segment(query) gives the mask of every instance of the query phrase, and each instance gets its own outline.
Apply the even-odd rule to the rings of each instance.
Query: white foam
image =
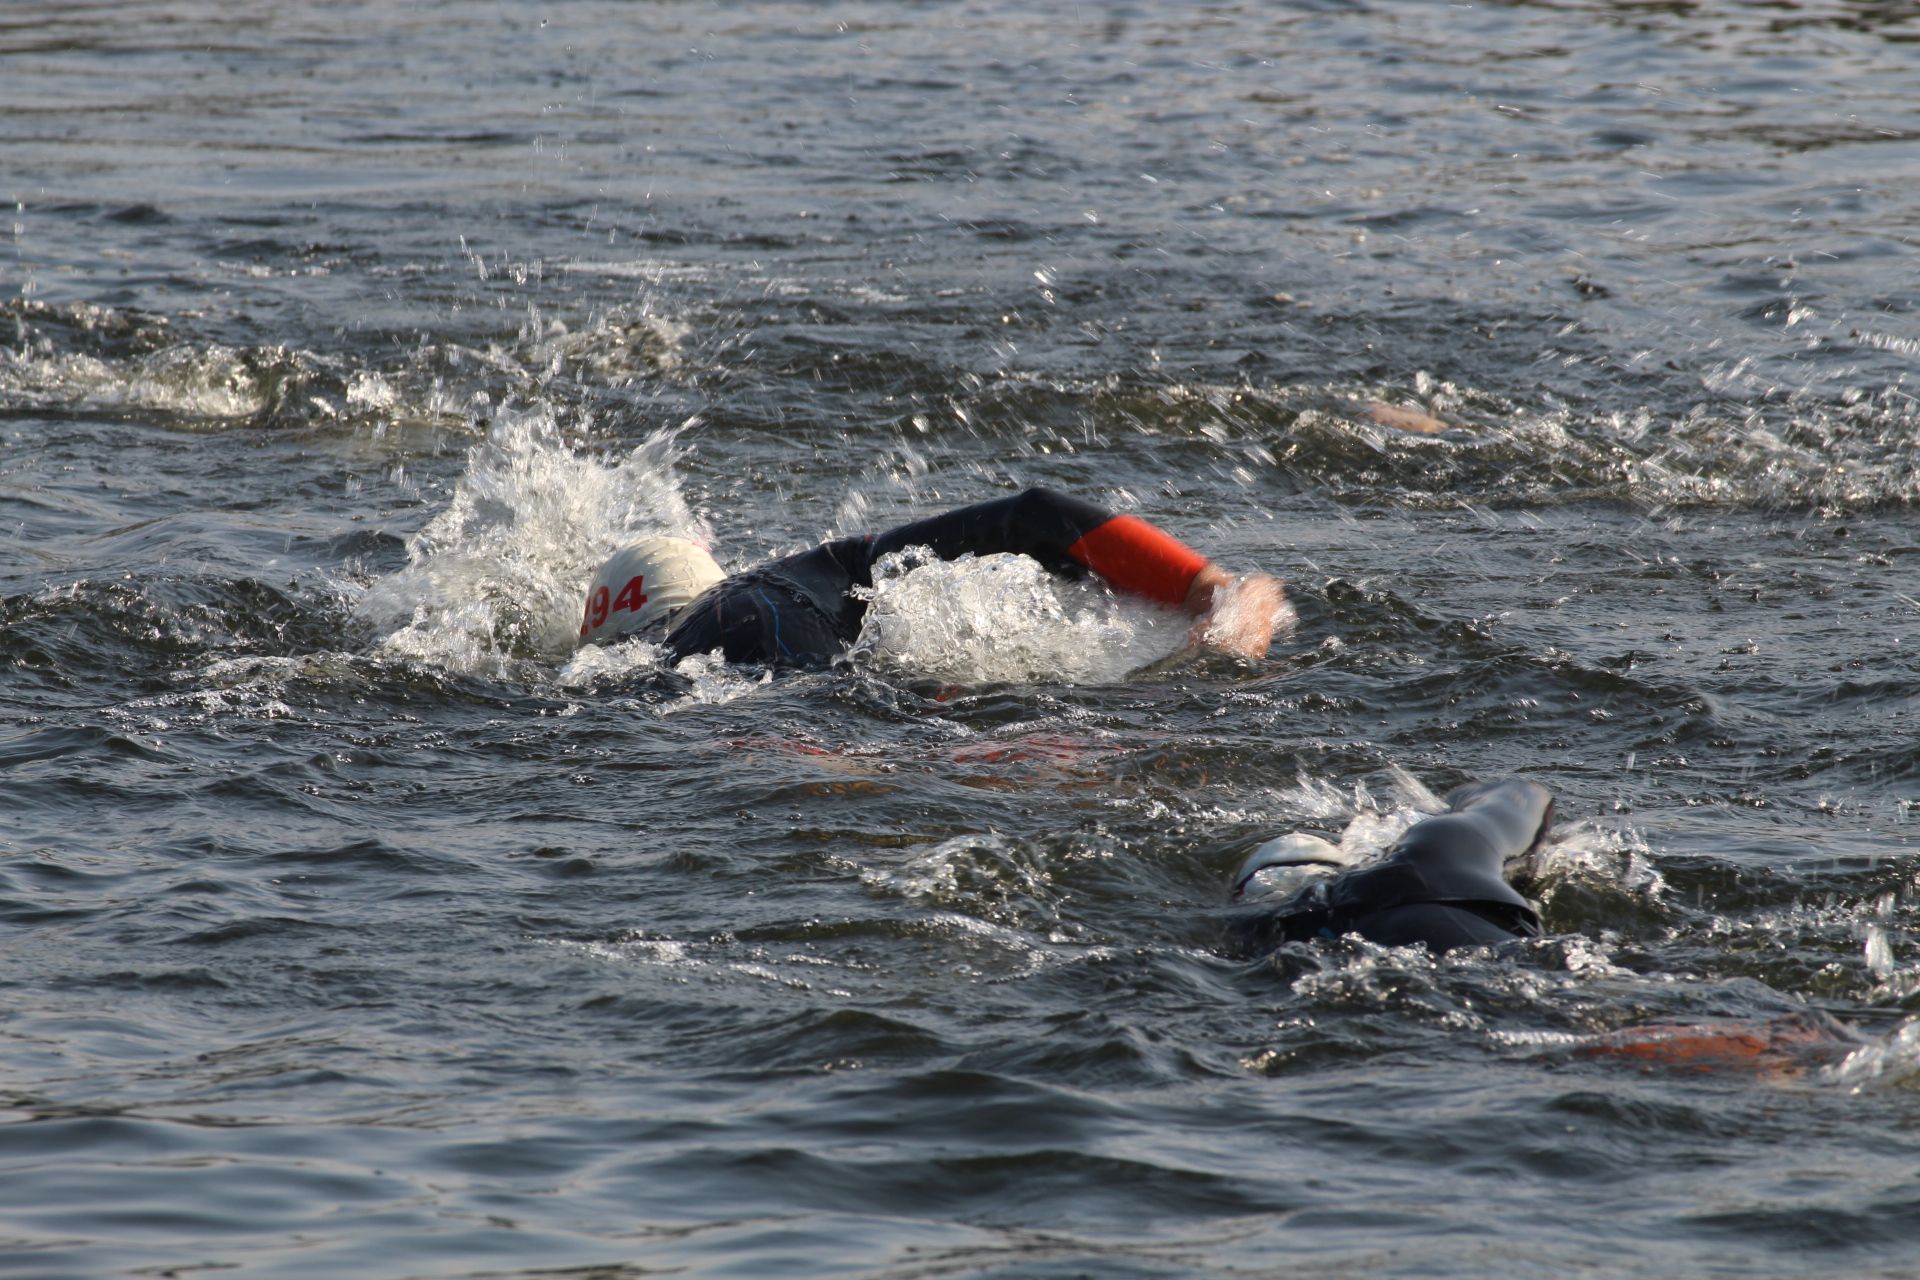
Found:
[[[1824,1069],[1820,1074],[1821,1080],[1859,1092],[1871,1087],[1912,1081],[1920,1072],[1920,1019],[1910,1019],[1886,1036],[1871,1041],[1853,1050],[1842,1061]]]
[[[1653,903],[1663,900],[1668,886],[1652,861],[1650,849],[1643,836],[1630,828],[1608,829],[1588,819],[1556,826],[1550,840],[1534,856],[1531,868],[1534,879],[1551,885],[1569,881],[1611,886],[1624,893]]]
[[[214,344],[199,347],[176,346],[127,361],[108,361],[84,354],[20,354],[0,352],[5,371],[0,386],[10,397],[32,404],[78,404],[159,411],[206,419],[245,419],[263,411],[271,405],[272,387],[260,368],[232,349]]]
[[[871,602],[854,657],[880,669],[968,684],[1003,682],[1113,683],[1178,651],[1185,644],[1190,624],[1183,615],[1115,596],[1097,583],[1056,580],[1031,558],[1017,555],[966,557],[952,562],[926,561],[910,554],[885,557],[875,569],[873,588],[861,592]]]
[[[736,668],[728,666],[718,652],[706,654],[690,655],[676,666],[675,670],[692,682],[689,690],[680,700],[662,709],[661,714],[667,715],[698,706],[726,704],[772,684],[772,671],[763,669],[751,676]]]
[[[485,441],[473,448],[449,506],[409,540],[409,566],[370,585],[356,606],[356,614],[382,632],[379,647],[386,652],[462,671],[497,671],[515,659],[558,661],[573,653],[584,587],[594,568],[622,544],[655,532],[706,541],[706,530],[689,511],[672,468],[677,446],[674,432],[658,432],[624,457],[608,461],[576,451],[568,445],[550,411],[501,409]]]

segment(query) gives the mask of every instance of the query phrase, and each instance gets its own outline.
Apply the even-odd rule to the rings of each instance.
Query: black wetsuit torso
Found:
[[[1417,822],[1380,862],[1335,875],[1245,923],[1248,943],[1264,951],[1284,942],[1335,938],[1352,933],[1386,946],[1424,945],[1438,953],[1457,946],[1484,945],[1542,935],[1541,920],[1531,904],[1505,881],[1504,865],[1525,855],[1543,839],[1551,823],[1553,800],[1543,786],[1517,778],[1465,787],[1449,796],[1449,811]]]
[[[1032,557],[1057,576],[1077,576],[1087,570],[1070,555],[1068,548],[1114,517],[1092,503],[1038,488],[1011,497],[985,502],[897,527],[881,534],[835,540],[728,577],[689,603],[672,621],[663,644],[675,660],[720,649],[727,661],[783,667],[818,667],[830,664],[857,638],[868,605],[852,588],[872,586],[872,567],[885,555],[914,547],[925,547],[942,560],[969,554],[1019,553]]]

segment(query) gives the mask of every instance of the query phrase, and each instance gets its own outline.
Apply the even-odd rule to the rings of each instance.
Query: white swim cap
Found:
[[[1244,860],[1234,879],[1232,897],[1235,901],[1290,895],[1314,880],[1355,865],[1355,856],[1322,838],[1304,833],[1290,833],[1263,843]]]
[[[608,643],[638,632],[693,600],[726,576],[710,554],[698,544],[682,538],[658,536],[641,539],[616,553],[598,569],[587,591],[578,644]]]

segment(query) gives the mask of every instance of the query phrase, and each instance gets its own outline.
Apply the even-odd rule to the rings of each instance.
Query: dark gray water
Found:
[[[1920,1274],[1920,542],[1919,5],[1902,3],[921,5],[13,3],[0,12],[0,663],[0,1275],[1093,1277]],[[1265,663],[1172,659],[1179,623],[1039,579],[940,566],[885,584],[891,622],[845,670],[788,678],[568,648],[592,564],[640,531],[709,531],[731,564],[1041,482],[1147,515],[1229,564],[1285,575],[1300,621]],[[1351,945],[1246,957],[1227,945],[1226,876],[1258,839],[1296,828],[1377,847],[1462,780],[1518,770],[1555,790],[1563,823],[1530,878],[1554,935],[1515,954],[1428,957]],[[1844,1043],[1821,1057],[1698,1070],[1585,1051],[1617,1028],[1733,1019],[1821,1028]],[[1405,437],[1368,419],[1368,400],[1441,415],[1447,434]]]

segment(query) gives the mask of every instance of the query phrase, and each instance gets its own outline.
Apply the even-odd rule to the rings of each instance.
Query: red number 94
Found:
[[[610,612],[626,611],[639,612],[647,602],[643,576],[633,576],[616,596],[611,596],[609,587],[603,585],[590,592],[580,633],[583,637],[605,624]]]

